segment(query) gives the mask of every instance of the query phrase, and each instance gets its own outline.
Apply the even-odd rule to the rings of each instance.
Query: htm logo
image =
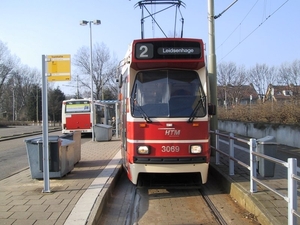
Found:
[[[165,135],[168,136],[179,136],[180,134],[180,130],[165,130]]]

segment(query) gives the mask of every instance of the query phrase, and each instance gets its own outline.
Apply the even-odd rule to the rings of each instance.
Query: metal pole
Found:
[[[15,86],[14,81],[14,77],[13,80],[13,91],[12,89],[13,93],[13,106],[12,104],[13,110],[13,116],[12,120],[15,121],[15,95],[14,91],[15,89],[14,84]]]
[[[78,85],[79,87],[78,82],[78,76],[77,74],[76,81],[77,95],[77,99],[79,99],[79,88]]]
[[[104,100],[104,95],[103,88],[104,86],[103,81],[103,77],[101,80],[101,100]]]
[[[119,105],[118,107],[119,103],[117,101],[115,104],[115,125],[116,133],[115,131],[116,135],[116,138],[119,138],[119,122],[118,124],[119,118],[119,114],[118,109]]]
[[[215,44],[215,40],[214,19],[214,0],[208,0],[208,17],[209,25],[208,23],[209,33],[209,47],[208,66],[208,70],[209,80],[211,95],[211,103],[216,106],[216,115],[212,117],[211,121],[210,122],[210,126],[213,131],[218,129],[217,112],[217,74],[216,63]],[[216,142],[215,137],[211,136],[211,144],[212,146],[216,146]]]
[[[142,7],[142,13],[141,26],[141,39],[145,38],[144,37],[144,16],[143,5]]]
[[[95,116],[94,114],[95,110],[94,104],[93,89],[93,67],[92,62],[93,58],[92,53],[92,30],[91,23],[93,23],[96,25],[102,24],[100,20],[89,21],[83,20],[80,23],[80,25],[85,25],[89,24],[90,34],[90,73],[91,91],[91,124],[92,136],[92,140],[93,142],[95,138],[94,136]]]
[[[288,158],[288,200],[289,198],[288,205],[288,225],[296,225],[297,223],[297,216],[295,216],[294,217],[293,212],[297,212],[297,182],[293,177],[294,174],[297,174],[297,159],[295,158]],[[295,195],[295,199],[294,197]]]
[[[38,104],[39,106],[38,97],[39,92],[38,89],[38,85],[37,87],[36,90],[37,88],[36,95],[37,93],[36,102],[36,120],[38,126],[38,119],[39,121],[38,116]]]
[[[49,160],[48,139],[48,106],[47,89],[47,85],[46,66],[45,55],[42,55],[42,118],[43,124],[42,126],[43,136],[42,140],[43,144],[43,171],[44,187],[43,192],[48,193],[50,192],[49,171]]]
[[[220,148],[219,141],[219,137],[218,130],[216,130],[215,133],[216,145],[216,149],[220,150],[218,149],[220,149],[219,146]],[[216,151],[216,165],[220,165],[220,155],[219,151]]]
[[[257,192],[257,184],[255,180],[252,178],[256,178],[257,177],[256,170],[257,167],[256,156],[253,155],[253,152],[257,152],[256,151],[257,144],[256,139],[251,138],[249,142],[250,148],[250,192],[253,193]]]
[[[230,133],[229,147],[230,151],[229,153],[230,157],[234,158],[234,139],[233,141],[234,134],[232,133]],[[234,175],[234,167],[235,165],[233,160],[231,159],[230,158],[229,165],[229,175]]]
[[[91,25],[92,21],[89,21],[90,33],[90,71],[91,87],[91,112],[92,128],[92,141],[94,141],[95,140],[94,135],[94,123],[95,125],[94,116],[94,106],[93,89],[93,75],[92,58],[92,29]]]

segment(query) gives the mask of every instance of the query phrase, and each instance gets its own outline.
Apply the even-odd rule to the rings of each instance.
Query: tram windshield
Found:
[[[196,117],[204,117],[206,114],[206,97],[200,80],[198,75],[195,71],[181,70],[152,70],[148,71],[139,72],[136,77],[131,96],[131,112],[133,117],[144,117],[147,122],[151,122],[151,118],[166,117],[174,118],[177,117],[188,117],[190,122]]]

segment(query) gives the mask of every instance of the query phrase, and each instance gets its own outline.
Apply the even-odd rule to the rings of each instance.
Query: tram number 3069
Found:
[[[180,147],[178,146],[162,146],[161,149],[162,152],[172,152],[176,153],[180,151]]]

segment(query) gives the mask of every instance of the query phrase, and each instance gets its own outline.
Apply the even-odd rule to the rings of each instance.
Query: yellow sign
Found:
[[[47,58],[47,77],[48,81],[70,81],[71,79],[71,56],[69,55],[48,55]]]

